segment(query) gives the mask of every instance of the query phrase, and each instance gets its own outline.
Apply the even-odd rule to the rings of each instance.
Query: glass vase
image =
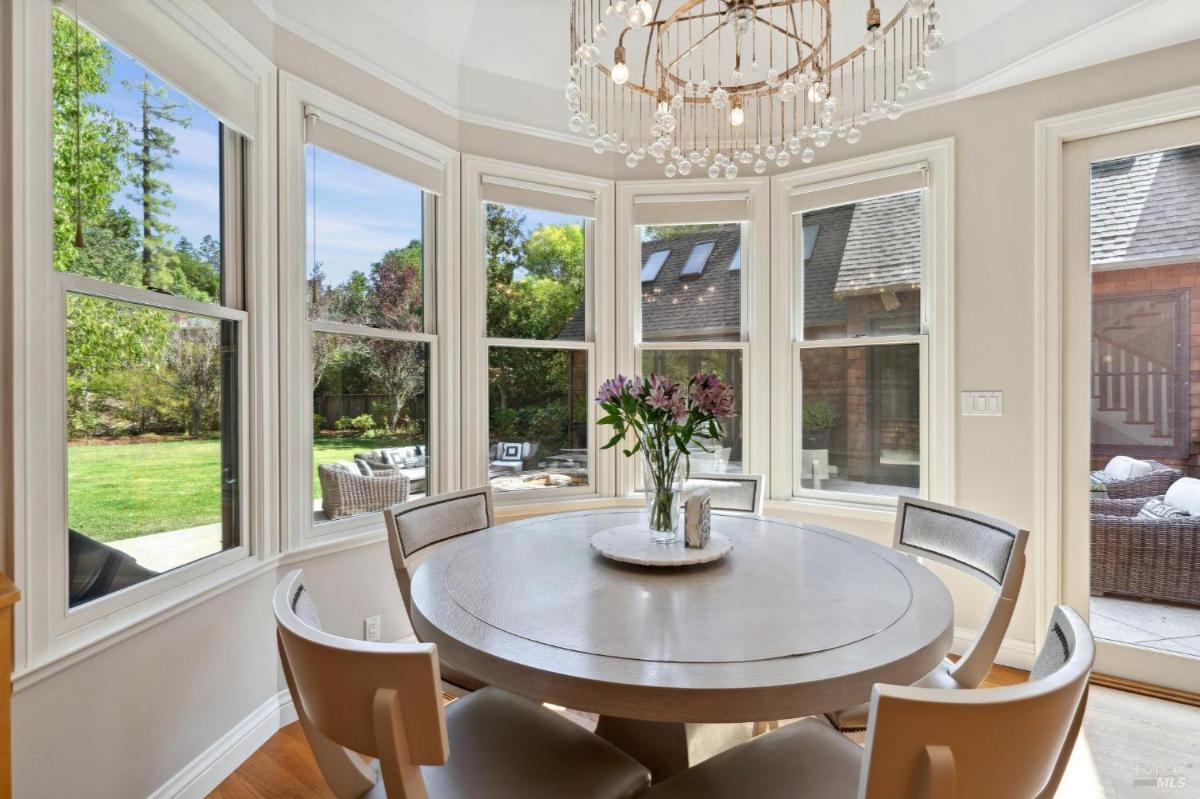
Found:
[[[643,449],[645,476],[645,496],[648,521],[651,534],[651,539],[654,543],[667,544],[674,542],[678,536],[682,487],[682,470],[680,461],[677,457],[658,458],[651,452]]]

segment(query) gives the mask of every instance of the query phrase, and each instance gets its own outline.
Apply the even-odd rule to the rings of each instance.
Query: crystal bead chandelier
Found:
[[[762,175],[770,161],[785,168],[794,157],[807,164],[835,137],[852,144],[860,140],[865,126],[879,119],[898,119],[909,94],[927,88],[931,79],[926,59],[942,45],[935,0],[908,0],[892,20],[883,25],[875,0],[867,0],[866,23],[860,45],[834,61],[831,0],[618,0],[571,0],[571,62],[566,90],[570,131],[591,137],[595,153],[619,152],[631,169],[648,157],[660,164],[668,178],[706,169],[708,176],[734,178],[743,167]]]

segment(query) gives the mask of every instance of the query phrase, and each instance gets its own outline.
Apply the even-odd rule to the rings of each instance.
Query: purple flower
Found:
[[[730,415],[733,409],[734,401],[733,392],[731,388],[723,384],[716,374],[700,372],[696,375],[693,381],[691,392],[691,398],[701,412],[718,418]]]
[[[671,411],[673,414],[672,401],[678,396],[679,385],[668,378],[653,373],[650,377],[650,389],[646,399],[647,404],[653,409]]]
[[[601,403],[615,401],[619,399],[623,390],[630,388],[634,382],[623,375],[618,374],[615,378],[610,379],[604,382],[600,387],[597,398],[597,401]]]

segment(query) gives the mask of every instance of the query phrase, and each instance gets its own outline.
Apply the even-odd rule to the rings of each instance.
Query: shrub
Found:
[[[814,432],[832,429],[838,422],[839,414],[832,404],[823,400],[811,400],[804,403],[802,415],[803,423],[803,429],[808,432]]]
[[[376,425],[375,421],[370,414],[362,414],[356,417],[343,416],[335,422],[335,429],[342,431],[366,431],[373,430]]]

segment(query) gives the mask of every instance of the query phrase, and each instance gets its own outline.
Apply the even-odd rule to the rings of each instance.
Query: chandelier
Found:
[[[877,120],[900,118],[907,96],[928,87],[931,77],[925,60],[943,44],[935,0],[908,0],[895,17],[884,25],[874,0],[868,0],[863,36],[851,40],[859,45],[834,61],[831,0],[613,0],[572,0],[570,78],[565,91],[570,115],[568,129],[591,137],[595,153],[620,152],[631,169],[649,157],[662,166],[667,178],[706,169],[710,178],[735,178],[742,167],[762,175],[770,162],[785,168],[794,157],[807,164],[835,137],[852,144],[860,140],[865,126]]]

